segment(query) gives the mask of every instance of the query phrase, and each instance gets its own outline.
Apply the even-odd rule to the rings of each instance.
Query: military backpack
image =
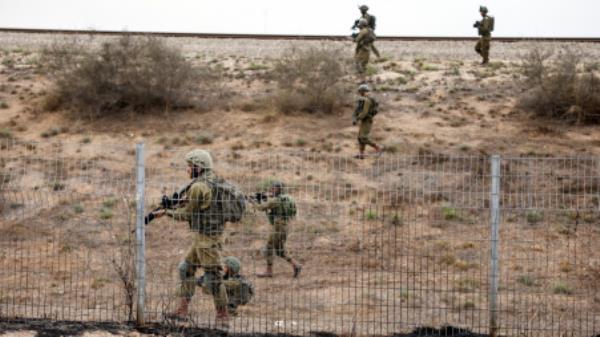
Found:
[[[245,304],[249,303],[252,298],[254,294],[254,287],[252,283],[247,279],[244,277],[239,276],[240,286],[240,304],[244,305]]]
[[[222,225],[228,222],[235,223],[241,221],[244,212],[246,208],[245,197],[236,186],[222,179],[219,178],[213,179],[207,181],[208,186],[211,188],[212,194],[212,200],[208,209],[203,211],[204,224],[217,225]]]
[[[370,108],[369,115],[371,117],[373,117],[378,114],[379,106],[379,104],[374,98],[370,97],[372,104]]]

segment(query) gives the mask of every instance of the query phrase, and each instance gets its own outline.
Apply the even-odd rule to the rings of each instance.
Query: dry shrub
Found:
[[[585,56],[577,51],[565,48],[556,53],[552,51],[538,49],[536,48],[524,56],[521,69],[525,79],[524,84],[528,90],[521,98],[519,103],[521,107],[534,111],[539,116],[566,120],[579,123],[600,123],[600,77],[593,72],[585,71],[584,65]]]
[[[277,61],[271,75],[278,85],[279,89],[274,98],[275,105],[282,112],[287,113],[295,111],[318,112],[330,113],[347,102],[349,89],[344,85],[343,79],[347,72],[348,62],[340,57],[340,51],[335,49],[318,48],[313,47],[308,49],[291,48]]]
[[[203,106],[213,93],[218,92],[219,76],[207,66],[196,67],[184,57],[181,51],[156,38],[124,36],[104,43],[98,48],[91,48],[88,41],[85,45],[76,41],[53,45],[45,51],[45,64],[49,75],[55,86],[55,90],[45,104],[51,111],[59,106],[69,108],[76,113],[96,117],[119,114],[125,111],[144,112],[182,107]]]

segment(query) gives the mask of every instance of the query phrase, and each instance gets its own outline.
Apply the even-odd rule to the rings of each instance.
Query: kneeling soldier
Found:
[[[223,266],[224,274],[223,280],[228,296],[228,312],[232,315],[236,315],[236,310],[238,306],[248,304],[254,295],[254,286],[249,280],[240,274],[241,268],[241,262],[236,257],[230,256],[224,259],[224,268]],[[204,283],[204,275],[197,279],[197,285],[203,288],[203,292],[209,294],[210,290]]]

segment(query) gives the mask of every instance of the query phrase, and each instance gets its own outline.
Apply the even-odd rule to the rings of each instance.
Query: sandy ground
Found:
[[[227,68],[228,75],[244,73],[245,79],[225,82],[232,98],[227,105],[209,112],[185,111],[91,122],[41,110],[41,102],[52,88],[46,76],[38,70],[40,48],[64,36],[1,34],[0,99],[7,104],[0,112],[0,130],[8,130],[11,140],[1,139],[3,168],[12,178],[0,182],[6,208],[2,214],[0,261],[0,313],[18,316],[84,320],[127,320],[127,310],[117,272],[111,265],[131,248],[134,142],[146,142],[148,204],[155,202],[163,190],[172,190],[186,182],[180,157],[189,149],[203,145],[215,154],[218,171],[250,191],[269,176],[280,176],[289,183],[302,211],[289,237],[289,249],[306,265],[301,280],[291,280],[288,267],[279,261],[274,280],[253,279],[260,295],[234,319],[234,331],[288,332],[305,334],[313,330],[370,335],[412,330],[415,326],[453,324],[485,332],[488,325],[489,187],[488,155],[502,153],[506,204],[515,207],[503,213],[500,322],[506,335],[557,336],[568,330],[574,336],[591,336],[600,324],[599,294],[594,272],[600,259],[594,244],[599,239],[597,206],[600,133],[598,127],[541,121],[514,106],[522,90],[517,59],[532,43],[495,44],[492,67],[479,68],[470,43],[383,42],[378,45],[386,58],[374,64],[373,85],[382,105],[372,134],[389,149],[383,157],[354,162],[356,128],[349,123],[353,103],[331,115],[298,113],[287,115],[274,113],[273,108],[255,102],[276,88],[264,78],[273,60],[293,43],[302,47],[322,42],[240,41],[169,39],[197,62],[211,60]],[[191,239],[185,224],[162,219],[148,228],[148,319],[157,320],[174,306],[175,269]],[[240,256],[249,276],[262,269],[264,261],[259,254],[269,229],[262,214],[252,213],[243,224],[229,226],[225,236],[225,253]],[[194,297],[194,317],[201,326],[212,322],[212,304],[206,296]],[[599,55],[599,45],[576,44],[591,55]],[[330,42],[327,47],[351,51],[351,43]],[[209,133],[211,144],[197,145],[196,138]],[[251,70],[251,63],[261,63],[267,70]],[[523,162],[522,155],[541,158]],[[89,42],[96,45],[103,40],[95,38]]]

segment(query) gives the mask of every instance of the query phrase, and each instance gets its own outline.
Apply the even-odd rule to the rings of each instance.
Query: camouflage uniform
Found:
[[[268,218],[269,222],[273,228],[268,238],[264,253],[267,263],[267,272],[257,276],[268,277],[272,277],[272,267],[275,255],[280,257],[292,265],[294,272],[294,277],[298,276],[301,270],[301,265],[294,260],[285,250],[285,246],[287,239],[288,225],[291,220],[289,215],[291,207],[295,213],[295,203],[292,197],[282,192],[283,184],[274,181],[273,186],[278,186],[280,192],[264,203],[256,205],[256,208],[261,211],[267,211]]]
[[[257,206],[257,209],[263,211],[268,211],[268,219],[273,228],[269,236],[265,250],[265,254],[268,266],[273,264],[274,254],[286,260],[287,262],[292,263],[293,259],[286,253],[285,246],[287,238],[287,227],[290,220],[281,213],[284,213],[283,206],[283,198],[292,198],[288,195],[283,194],[270,199],[266,202]]]
[[[217,178],[210,169],[204,169],[200,175],[194,179],[185,197],[186,201],[183,207],[173,210],[167,210],[166,214],[179,221],[187,221],[190,225],[190,229],[196,232],[193,242],[184,259],[179,265],[179,276],[181,281],[178,291],[178,295],[189,303],[195,292],[195,274],[198,268],[203,268],[206,276],[206,283],[213,297],[216,310],[221,312],[226,308],[228,301],[222,273],[221,260],[222,240],[221,240],[224,224],[213,221],[214,217],[209,209],[212,201],[212,190],[209,183]],[[182,312],[187,312],[187,308]]]
[[[353,122],[354,124],[358,122],[360,123],[358,134],[358,138],[359,148],[361,154],[363,153],[367,145],[371,146],[379,150],[379,146],[370,139],[369,136],[373,123],[373,112],[374,108],[377,103],[374,99],[368,96],[360,96],[357,102],[357,106],[353,114]]]
[[[372,49],[375,38],[372,30],[367,26],[363,26],[358,34],[355,39],[356,46],[355,53],[355,59],[357,70],[362,75],[365,71],[370,58],[370,53]]]
[[[228,272],[224,275],[223,280],[228,297],[228,310],[230,314],[235,314],[237,307],[248,303],[254,295],[254,286],[249,280],[240,274],[241,265],[238,259],[234,257],[227,257],[223,263],[228,266]],[[204,283],[204,276],[198,279],[198,285],[202,286],[203,292],[209,294],[210,290]]]
[[[475,51],[480,54],[483,59],[483,64],[487,64],[489,61],[489,55],[491,40],[491,35],[493,20],[491,17],[487,16],[487,10],[484,6],[479,10],[484,14],[483,18],[479,23],[477,27],[480,38],[478,42],[475,47]]]

